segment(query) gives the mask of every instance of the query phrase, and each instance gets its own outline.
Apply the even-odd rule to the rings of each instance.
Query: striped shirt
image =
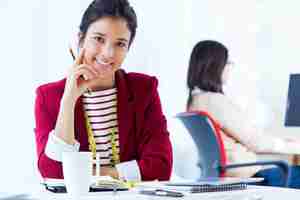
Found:
[[[90,93],[83,93],[83,108],[89,119],[95,140],[96,144],[96,150],[100,157],[100,162],[101,166],[111,166],[112,156],[112,146],[111,142],[112,132],[114,129],[116,136],[115,134],[117,150],[119,154],[119,140],[118,131],[117,108],[117,91],[118,90],[115,88],[99,91],[95,91]]]

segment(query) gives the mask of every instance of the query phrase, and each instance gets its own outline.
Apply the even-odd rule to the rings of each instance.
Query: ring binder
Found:
[[[258,182],[264,180],[260,178],[237,178],[227,177],[225,178],[204,178],[196,182],[188,182],[184,181],[178,182],[168,182],[163,185],[159,187],[170,189],[176,191],[184,191],[192,193],[216,192],[228,191],[237,190],[243,190],[247,189],[248,184]]]
[[[228,191],[239,190],[243,190],[247,189],[247,184],[245,183],[233,183],[229,184],[220,184],[216,185],[208,184],[200,185],[191,187],[190,193],[197,193],[214,192],[221,192]]]

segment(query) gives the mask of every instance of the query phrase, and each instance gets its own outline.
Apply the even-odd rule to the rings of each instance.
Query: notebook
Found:
[[[171,191],[172,189],[177,191],[182,189],[191,193],[195,193],[212,192],[230,191],[235,190],[243,190],[247,189],[247,183],[246,183],[240,182],[242,183],[226,183],[212,184],[208,183],[195,185],[186,186],[180,185],[181,186],[176,185],[168,184],[167,185]]]
[[[259,182],[263,180],[263,178],[231,178],[225,177],[227,178],[212,178],[200,179],[199,181],[195,182],[187,182],[183,181],[175,182],[162,182],[164,183],[156,182],[140,184],[139,185],[140,189],[143,190],[147,190],[152,189],[156,190],[158,189],[171,191],[195,193],[211,192],[239,190],[243,190],[247,189],[247,184],[252,183]]]
[[[124,191],[129,189],[129,187],[123,182],[112,178],[108,176],[102,176],[100,177],[94,177],[93,182],[90,187],[90,192],[113,191]],[[52,179],[48,178],[43,180],[45,181],[42,183],[48,191],[54,192],[55,193],[65,193],[67,192],[66,189],[63,179]]]

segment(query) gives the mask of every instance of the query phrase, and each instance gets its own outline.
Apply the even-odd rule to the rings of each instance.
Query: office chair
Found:
[[[184,125],[188,131],[195,143],[197,147],[199,160],[198,165],[201,171],[201,176],[197,179],[206,178],[224,177],[227,169],[237,168],[242,167],[246,167],[258,165],[273,165],[279,167],[283,171],[284,175],[284,183],[283,187],[287,187],[289,179],[290,174],[290,170],[288,164],[284,161],[280,160],[270,161],[260,161],[247,163],[231,164],[227,164],[226,154],[223,142],[221,136],[221,128],[209,114],[200,110],[195,112],[185,112],[177,114],[176,116]]]

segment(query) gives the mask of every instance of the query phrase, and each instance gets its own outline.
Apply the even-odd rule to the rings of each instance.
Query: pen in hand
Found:
[[[75,61],[76,58],[71,47],[69,47],[69,51],[74,61]],[[88,87],[87,90],[88,94],[91,94],[91,91]],[[84,80],[85,80],[82,74],[80,77],[80,78]]]
[[[71,47],[69,47],[69,51],[74,61],[76,59]]]

